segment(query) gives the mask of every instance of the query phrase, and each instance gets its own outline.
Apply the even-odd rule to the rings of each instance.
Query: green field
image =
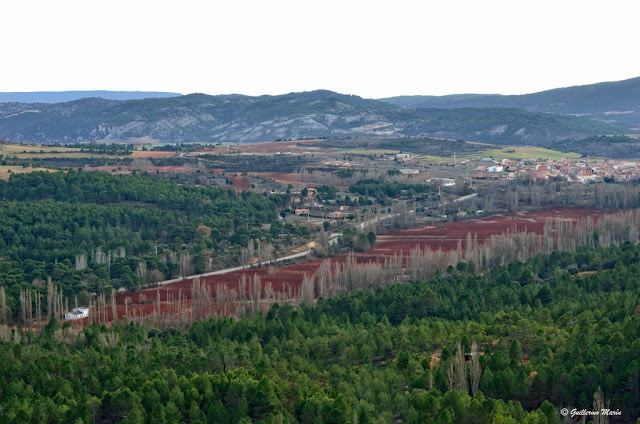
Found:
[[[573,159],[580,158],[582,155],[578,153],[557,151],[540,147],[522,146],[505,146],[501,148],[490,148],[471,154],[456,156],[457,160],[474,159],[479,159],[485,157],[492,157],[496,160],[507,159],[549,159],[553,160],[566,159]],[[453,157],[425,156],[418,156],[419,159],[438,162],[439,161],[453,161]]]
[[[580,158],[582,155],[578,153],[556,151],[540,147],[529,147],[507,146],[503,148],[489,149],[482,152],[482,157],[490,156],[498,160],[505,158],[512,159],[525,159],[536,158],[557,160],[562,159],[573,159]]]
[[[364,155],[377,154],[396,154],[400,152],[399,150],[379,149],[352,148],[344,148],[336,151],[335,153],[342,154],[360,154]]]

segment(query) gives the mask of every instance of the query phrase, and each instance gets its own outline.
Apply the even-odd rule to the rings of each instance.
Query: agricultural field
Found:
[[[227,147],[233,150],[249,153],[256,153],[275,154],[279,152],[283,154],[287,152],[296,153],[333,152],[338,149],[315,146],[313,145],[321,140],[315,139],[311,140],[277,141],[273,142],[263,143],[245,144]]]
[[[19,174],[28,173],[38,171],[54,172],[58,172],[57,170],[42,168],[35,168],[29,167],[25,168],[20,166],[0,166],[0,179],[7,181],[12,173]]]
[[[150,172],[171,173],[181,174],[188,173],[192,173],[197,171],[196,167],[185,166],[149,166],[142,170]],[[82,169],[89,172],[93,171],[108,172],[116,174],[129,174],[135,167],[132,166],[121,165],[117,166],[86,166]]]
[[[345,148],[337,151],[336,153],[350,154],[373,155],[391,155],[395,154],[400,153],[400,150],[378,149],[351,148]]]
[[[286,173],[259,172],[254,174],[257,176],[271,179],[282,184],[303,185],[310,187],[316,187],[322,185],[317,183],[313,182],[313,175],[306,174]]]
[[[478,242],[482,244],[492,236],[507,232],[514,233],[526,231],[531,233],[542,234],[547,219],[562,220],[574,223],[579,221],[583,218],[590,217],[595,220],[604,214],[604,210],[575,208],[558,209],[516,213],[511,215],[503,216],[494,216],[467,221],[434,224],[411,229],[395,231],[385,235],[379,235],[376,248],[366,253],[369,257],[384,257],[402,251],[407,253],[416,247],[447,251],[456,249],[459,241],[464,245],[468,233],[477,237]]]
[[[7,144],[2,144],[0,150],[1,153],[5,155],[11,155],[20,153],[29,154],[58,153],[68,153],[79,152],[82,150],[79,148],[64,147],[58,146],[36,145]]]
[[[132,154],[132,156],[137,159],[152,159],[165,158],[170,157],[176,155],[176,152],[170,151],[137,151]]]
[[[429,248],[433,251],[451,252],[457,249],[460,242],[464,249],[466,237],[469,232],[481,246],[493,236],[508,233],[512,234],[525,232],[542,235],[546,221],[550,219],[575,224],[590,216],[595,222],[604,215],[604,211],[595,209],[569,208],[517,213],[509,216],[495,216],[466,221],[421,226],[416,228],[394,231],[378,236],[376,247],[369,251],[356,253],[355,262],[361,265],[372,264],[383,265],[386,259],[396,254],[405,256],[400,262],[406,265],[411,250],[417,247],[421,249]],[[223,288],[226,293],[241,293],[240,279],[250,281],[258,277],[261,283],[261,295],[266,298],[271,293],[272,299],[278,300],[299,301],[302,295],[302,283],[305,277],[314,275],[325,261],[329,260],[333,268],[337,264],[344,265],[347,260],[346,256],[343,255],[329,259],[320,259],[277,267],[266,267],[205,276],[196,277],[209,291],[210,296],[217,297],[216,291]],[[171,302],[181,297],[187,309],[191,304],[191,293],[194,277],[187,277],[159,288],[151,288],[137,292],[120,294],[117,298],[118,314],[125,316],[125,299],[130,313],[146,315],[154,312],[153,302],[160,297],[157,313],[169,311]],[[244,301],[234,301],[226,306],[210,304],[210,313],[229,315],[243,310],[247,306]],[[268,311],[269,302],[263,302],[262,307]],[[249,286],[245,284],[244,289],[248,296]]]
[[[540,147],[522,146],[506,146],[503,148],[496,148],[488,149],[482,152],[482,157],[490,156],[497,160],[505,159],[505,158],[518,160],[519,159],[529,159],[529,158],[558,160],[563,159],[576,159],[581,157],[582,155],[578,153],[556,151]]]
[[[545,160],[576,159],[581,157],[582,155],[578,153],[557,151],[540,147],[522,146],[515,146],[493,147],[493,146],[475,153],[461,154],[456,155],[456,159],[460,161],[468,159],[480,159],[484,157],[493,157],[495,160],[510,159],[518,160],[523,159],[541,159]],[[417,158],[419,159],[436,162],[451,162],[454,160],[453,156],[438,156],[424,155]]]
[[[79,148],[74,148],[54,146],[32,146],[12,144],[3,144],[0,153],[7,157],[15,157],[18,159],[39,160],[43,159],[64,158],[82,159],[97,158],[121,158],[124,156],[88,152],[84,152]]]

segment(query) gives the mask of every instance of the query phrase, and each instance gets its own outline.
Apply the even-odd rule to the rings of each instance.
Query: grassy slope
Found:
[[[476,153],[460,155],[455,156],[458,160],[473,159],[479,159],[485,157],[492,157],[497,160],[506,159],[549,159],[553,160],[566,159],[573,159],[580,158],[582,154],[571,152],[562,152],[541,147],[521,146],[506,146],[499,148],[489,148]],[[420,159],[432,161],[453,161],[453,157],[427,156],[419,156]]]

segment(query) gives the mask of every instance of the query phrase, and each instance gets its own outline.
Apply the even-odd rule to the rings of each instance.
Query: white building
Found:
[[[88,317],[89,309],[90,308],[84,307],[79,307],[74,309],[70,312],[64,315],[64,319],[71,320],[75,320],[84,318]]]
[[[494,165],[496,166],[491,166],[487,168],[488,172],[503,172],[504,167],[499,165]]]
[[[419,174],[419,170],[417,169],[400,168],[399,170],[402,175],[415,175]]]
[[[426,180],[427,183],[440,184],[438,185],[447,186],[455,186],[455,180],[451,178],[442,178],[434,177],[436,178],[431,178]]]

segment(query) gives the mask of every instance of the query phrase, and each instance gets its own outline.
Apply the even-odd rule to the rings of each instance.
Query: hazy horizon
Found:
[[[0,91],[3,94],[20,94],[43,93],[49,93],[53,94],[58,93],[109,92],[138,93],[154,93],[183,95],[196,94],[203,94],[215,96],[234,95],[242,95],[255,97],[267,95],[274,96],[286,95],[294,93],[320,91],[325,90],[347,95],[355,95],[363,98],[376,99],[391,97],[414,96],[433,96],[438,97],[445,96],[468,95],[522,95],[531,94],[544,91],[602,83],[622,81],[639,77],[638,76],[618,80],[596,81],[584,84],[576,84],[560,87],[553,87],[545,88],[535,92],[519,93],[509,93],[469,92],[456,92],[441,94],[417,93],[406,93],[383,97],[367,97],[358,93],[346,92],[342,92],[328,88],[320,88],[298,91],[293,91],[278,93],[247,94],[243,93],[209,93],[201,91],[197,91],[186,93],[166,91],[167,90],[122,90],[100,89],[94,89],[78,90],[74,89],[66,90],[44,90],[22,91]]]

